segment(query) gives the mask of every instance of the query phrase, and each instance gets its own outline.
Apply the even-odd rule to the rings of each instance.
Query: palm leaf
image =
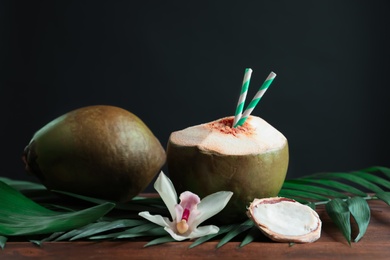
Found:
[[[254,226],[252,220],[248,219],[248,220],[241,224],[236,226],[236,227],[227,233],[220,241],[217,245],[217,249],[218,248],[222,246],[233,239],[234,238],[241,233],[246,231]]]
[[[158,236],[165,235],[167,234],[163,227],[157,225],[153,223],[148,222],[143,224],[118,232],[116,232],[102,235],[92,236],[88,238],[94,240],[111,239],[121,239],[139,237],[150,236]]]
[[[332,173],[322,173],[316,174],[309,176],[305,177],[307,178],[326,179],[324,180],[333,179],[343,179],[351,182],[355,184],[356,185],[361,186],[373,192],[379,192],[383,191],[380,187],[369,181],[359,176],[355,173],[349,173],[336,172]]]
[[[141,211],[148,211],[155,214],[165,214],[167,211],[162,200],[159,198],[145,198],[137,197],[132,200],[132,203],[116,203],[115,209],[129,211],[133,211],[137,213]],[[71,197],[77,199],[97,204],[101,204],[107,202],[106,200],[85,196],[69,192],[55,190],[53,192]]]
[[[390,190],[390,181],[385,178],[390,179],[390,169],[383,167],[371,167],[363,170],[347,173],[339,172],[319,173],[291,180],[286,180],[279,195],[295,199],[297,197],[302,200],[307,200],[317,205],[326,204],[326,210],[328,214],[338,227],[350,244],[351,240],[351,224],[348,217],[352,214],[359,228],[359,233],[353,242],[358,242],[363,236],[366,230],[370,220],[370,209],[366,201],[369,199],[381,199],[390,205],[390,193],[383,190],[380,186]],[[369,196],[366,191],[375,193],[375,196]],[[379,177],[377,173],[382,173],[383,177]],[[319,194],[328,198],[319,198]],[[348,197],[340,196],[339,192]],[[337,190],[337,194],[332,192]],[[325,190],[321,187],[327,187]],[[345,182],[353,184],[346,184]],[[356,195],[352,197],[349,196]]]
[[[368,173],[360,171],[356,171],[358,172],[354,172],[353,174],[362,178],[372,183],[378,184],[386,188],[386,189],[390,189],[390,181],[387,180],[381,177]]]
[[[375,194],[377,198],[383,201],[389,205],[390,205],[390,192],[379,192],[381,193],[377,193]]]
[[[362,170],[363,172],[372,173],[380,172],[384,174],[389,180],[390,178],[390,168],[388,168],[380,166],[372,166],[374,167],[370,167]]]
[[[92,198],[70,193],[58,191],[54,193],[46,190],[42,185],[23,181],[16,181],[0,177],[0,197],[0,247],[4,247],[9,236],[52,234],[41,240],[34,240],[30,239],[33,243],[40,244],[47,241],[70,241],[82,239],[98,240],[129,239],[139,237],[154,237],[145,247],[173,241],[172,237],[168,236],[164,228],[140,218],[137,213],[145,210],[166,216],[170,214],[161,198],[148,198],[137,196],[127,203],[114,204],[108,201]],[[318,205],[324,204],[327,212],[349,243],[359,241],[366,231],[370,217],[370,211],[366,200],[373,199],[380,199],[390,205],[390,168],[376,166],[353,172],[337,172],[319,173],[292,179],[287,179],[278,195],[295,199],[314,208]],[[262,233],[248,220],[243,223],[233,223],[220,227],[219,233],[198,238],[188,247],[192,248],[217,237],[221,237],[217,247],[220,247],[241,235],[243,237],[240,248],[256,240]],[[359,233],[353,240],[351,236],[351,224],[349,220],[352,214],[359,229]],[[70,205],[65,203],[52,194],[62,194],[74,199]],[[86,202],[98,205],[90,208],[83,209]],[[41,228],[42,224],[47,224],[50,228]],[[37,197],[41,203],[35,202]]]
[[[348,206],[346,202],[338,198],[333,200],[326,204],[326,210],[330,217],[339,228],[344,236],[347,240],[350,245],[351,242],[351,233],[350,216],[350,212],[348,208]]]
[[[259,229],[257,227],[253,226],[242,241],[239,246],[240,247],[242,247],[254,241],[256,241],[254,240],[260,236],[260,234]]]
[[[293,180],[289,181],[285,181],[282,187],[283,192],[285,189],[296,190],[311,192],[317,194],[323,195],[327,197],[345,198],[349,197],[346,194],[316,185],[312,185],[309,181],[301,180]],[[326,197],[321,197],[324,198]]]
[[[161,237],[154,239],[146,244],[145,243],[144,247],[148,247],[149,246],[161,244],[169,242],[175,242],[176,240],[170,236],[164,236],[162,237]]]
[[[109,231],[126,228],[133,227],[148,223],[148,222],[144,220],[132,219],[120,219],[112,221],[104,221],[100,222],[92,223],[83,227],[69,231],[54,240],[55,241],[69,240],[72,241],[92,236]]]
[[[56,212],[43,207],[29,199],[13,188],[2,182],[0,182],[0,224],[0,235],[5,236],[12,236],[29,235],[50,233],[72,229],[82,226],[97,220],[110,211],[115,205],[111,203],[106,203],[83,210],[75,212]]]
[[[54,240],[58,237],[65,233],[64,231],[61,232],[56,232],[52,233],[49,237],[44,238],[40,240],[33,239],[29,239],[31,240],[29,241],[36,245],[39,246],[43,245],[41,244],[48,241],[52,241]]]
[[[295,196],[293,197],[304,198],[309,200],[328,201],[331,199],[325,196],[321,195],[320,195],[316,193],[308,191],[295,190],[287,189],[283,188],[279,193],[279,196],[286,197]]]
[[[285,189],[284,189],[280,191],[278,195],[280,197],[287,197],[296,200],[296,201],[306,205],[308,205],[312,207],[314,210],[316,205],[311,201],[314,199],[303,199],[302,197],[307,198],[312,194],[308,193],[304,193],[306,194],[301,193],[298,191],[293,191]]]
[[[197,246],[214,238],[220,235],[225,234],[230,231],[237,226],[235,225],[227,225],[220,227],[220,228],[218,232],[219,233],[207,235],[199,238],[194,241],[189,247],[190,248],[196,247]]]
[[[46,190],[45,186],[44,186],[41,184],[36,183],[28,181],[25,181],[15,180],[3,177],[0,177],[0,181],[15,189],[20,191],[29,190]]]
[[[300,181],[314,185],[319,186],[325,187],[328,189],[332,189],[343,192],[343,193],[355,195],[360,196],[366,196],[368,195],[364,192],[352,186],[338,181],[325,179],[319,179],[307,178],[303,177],[298,179]],[[284,182],[288,182],[291,180],[287,180]],[[295,181],[293,180],[292,180],[290,181]]]
[[[354,238],[354,241],[357,242],[362,238],[366,231],[370,220],[370,209],[368,204],[367,201],[360,197],[354,197],[347,200],[348,209],[354,218],[358,226],[359,230],[359,232],[356,238]]]

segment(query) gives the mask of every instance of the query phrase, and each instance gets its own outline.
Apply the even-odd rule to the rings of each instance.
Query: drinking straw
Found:
[[[248,68],[245,69],[245,71],[242,86],[241,91],[236,109],[235,114],[234,120],[233,122],[233,126],[235,126],[241,117],[248,90],[251,76],[252,72],[252,69]]]
[[[238,126],[242,126],[262,97],[276,76],[277,75],[273,72],[271,72],[262,85],[254,97],[249,104],[239,120],[234,127]]]

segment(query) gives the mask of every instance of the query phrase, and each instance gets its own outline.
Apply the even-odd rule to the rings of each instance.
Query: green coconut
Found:
[[[250,116],[242,126],[232,128],[233,117],[227,117],[211,122],[190,127],[170,134],[167,147],[167,163],[170,177],[177,190],[181,192],[188,190],[204,197],[212,193],[220,191],[230,191],[234,193],[229,203],[216,219],[225,222],[239,221],[247,219],[246,212],[247,207],[254,198],[263,198],[277,196],[285,179],[289,162],[288,142],[284,135],[260,117]]]
[[[24,151],[23,158],[26,165],[26,170],[36,176],[48,189],[64,191],[92,197],[121,202],[128,201],[145,189],[165,163],[166,159],[165,151],[158,140],[147,126],[137,116],[126,110],[112,106],[89,106],[74,110],[55,119],[36,132]]]

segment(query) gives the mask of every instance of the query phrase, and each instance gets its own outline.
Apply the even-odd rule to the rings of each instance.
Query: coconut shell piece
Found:
[[[313,242],[320,238],[322,223],[316,211],[311,208],[292,199],[280,197],[270,197],[272,198],[255,199],[250,205],[247,212],[248,217],[250,218],[265,235],[274,241],[281,242],[285,242],[306,243]]]

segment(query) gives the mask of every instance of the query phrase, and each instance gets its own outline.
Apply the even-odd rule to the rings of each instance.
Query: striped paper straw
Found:
[[[262,97],[276,76],[277,75],[273,72],[271,72],[258,91],[254,97],[249,104],[239,120],[234,127],[238,126],[242,126]]]
[[[245,69],[245,71],[242,86],[241,91],[236,109],[235,114],[234,120],[233,122],[233,126],[235,126],[241,117],[248,90],[251,76],[252,72],[252,69],[248,68]]]

